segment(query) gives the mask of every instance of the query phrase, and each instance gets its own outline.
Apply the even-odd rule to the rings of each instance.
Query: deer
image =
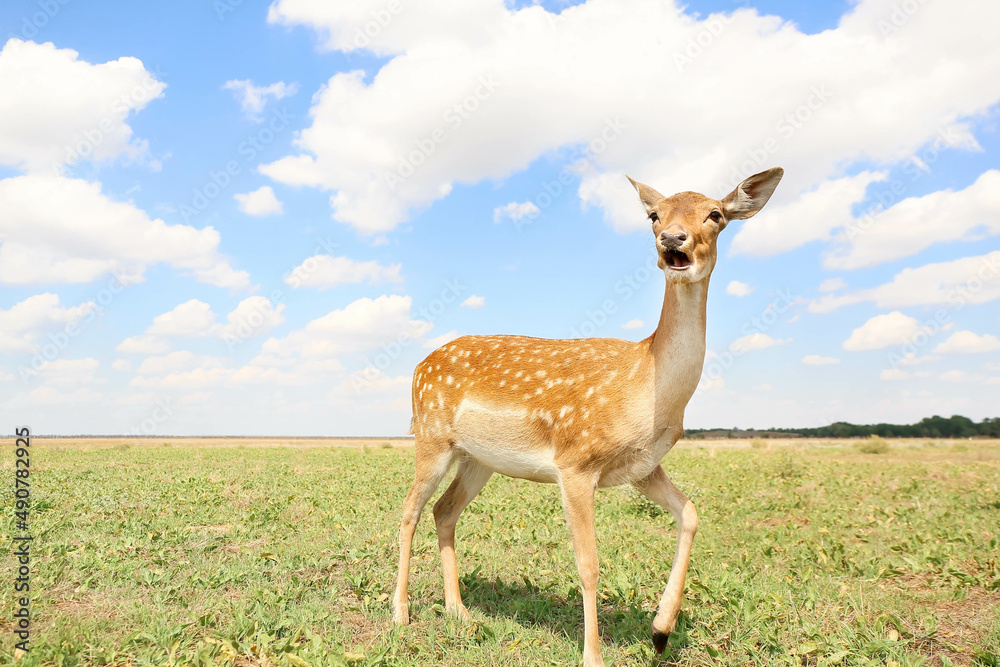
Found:
[[[662,654],[677,623],[698,517],[695,506],[667,476],[660,462],[682,436],[684,411],[700,381],[706,349],[706,307],[709,281],[717,259],[717,238],[729,221],[751,218],[766,204],[784,173],[779,166],[746,178],[720,201],[689,190],[667,197],[628,176],[651,223],[659,267],[665,276],[664,298],[656,330],[640,342],[610,338],[546,339],[512,335],[462,336],[438,348],[415,367],[412,384],[412,433],[415,438],[415,475],[403,505],[397,585],[392,604],[395,625],[409,624],[408,587],[412,541],[422,510],[454,463],[458,463],[455,477],[433,507],[443,574],[446,613],[466,621],[470,618],[460,594],[454,532],[460,515],[495,473],[559,486],[581,585],[584,617],[583,666],[603,666],[597,619],[598,561],[595,528],[595,489],[627,484],[674,516],[679,536],[668,580],[651,624],[653,649]]]

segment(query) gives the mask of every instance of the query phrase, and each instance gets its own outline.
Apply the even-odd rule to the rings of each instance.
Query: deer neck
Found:
[[[680,284],[667,281],[659,323],[652,337],[649,350],[653,360],[655,395],[655,409],[658,421],[676,423],[683,415],[684,408],[696,389],[700,379],[704,361],[706,345],[706,309],[709,277],[700,281]]]

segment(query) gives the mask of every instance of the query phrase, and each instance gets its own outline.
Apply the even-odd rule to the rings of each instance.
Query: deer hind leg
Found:
[[[604,663],[601,654],[597,618],[597,589],[599,566],[596,545],[594,502],[596,487],[596,481],[592,476],[563,474],[560,481],[564,510],[570,530],[581,583],[584,612],[584,639],[583,662],[584,667],[603,667]]]
[[[668,581],[652,623],[652,636],[654,647],[661,654],[666,646],[670,633],[674,630],[681,605],[687,570],[693,541],[698,525],[697,513],[693,504],[669,479],[661,466],[657,466],[651,474],[636,484],[636,488],[648,498],[670,512],[674,516],[679,528],[679,535],[675,554]]]
[[[393,601],[393,620],[398,625],[405,625],[409,624],[408,599],[409,566],[413,536],[424,507],[439,485],[451,464],[454,456],[454,451],[448,443],[443,447],[435,447],[430,443],[422,443],[419,439],[416,443],[416,461],[414,481],[404,502],[399,541],[400,547],[400,555],[397,585]]]
[[[460,593],[455,548],[455,530],[459,517],[463,511],[482,489],[493,474],[491,470],[468,456],[460,461],[454,480],[433,508],[442,562],[446,611],[462,620],[468,620],[469,614],[462,601]]]

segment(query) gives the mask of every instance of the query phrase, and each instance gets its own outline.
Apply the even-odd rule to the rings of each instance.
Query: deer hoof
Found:
[[[658,654],[662,654],[666,647],[669,639],[670,633],[663,633],[653,628],[652,639],[653,647]]]

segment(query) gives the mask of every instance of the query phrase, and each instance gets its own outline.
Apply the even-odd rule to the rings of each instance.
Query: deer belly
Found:
[[[623,457],[623,460],[619,466],[608,471],[599,479],[598,487],[608,487],[635,482],[648,476],[660,463],[663,458],[673,445],[673,439],[668,437],[662,437],[649,446],[636,446],[630,454]]]
[[[559,474],[554,461],[554,448],[546,443],[536,441],[538,437],[527,424],[527,410],[521,409],[497,408],[465,399],[456,414],[453,426],[455,446],[480,463],[495,472],[512,477],[541,482],[558,482]]]

